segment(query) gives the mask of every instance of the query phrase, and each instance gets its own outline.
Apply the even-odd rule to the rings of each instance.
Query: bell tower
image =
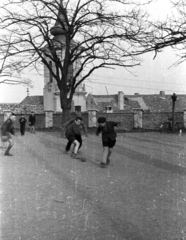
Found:
[[[51,27],[50,32],[53,37],[52,40],[60,60],[63,61],[65,53],[66,39],[65,35],[68,29],[67,18],[66,20],[67,15],[66,10],[63,5],[63,0],[60,0],[58,15],[57,19],[53,27]],[[45,111],[61,112],[60,98],[59,94],[59,90],[56,82],[53,78],[53,77],[48,68],[44,65],[44,107]],[[85,86],[81,84],[80,84],[74,95],[73,100],[73,105],[75,106],[79,106],[80,104],[82,111],[86,111]],[[78,63],[75,63],[73,67],[73,65],[69,67],[68,80],[70,82],[73,76],[73,73],[78,70],[75,68],[78,68]],[[50,67],[55,69],[54,63],[50,60],[52,59],[46,57],[46,59],[50,65]],[[72,44],[76,44],[73,40]],[[74,111],[73,107],[71,111]],[[46,48],[47,50],[47,45]]]

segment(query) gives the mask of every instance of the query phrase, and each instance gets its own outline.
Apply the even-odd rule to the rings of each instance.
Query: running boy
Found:
[[[7,156],[13,156],[13,155],[9,153],[10,149],[12,148],[14,144],[11,134],[15,135],[14,134],[14,129],[13,122],[15,122],[16,118],[16,114],[12,113],[11,113],[9,117],[3,124],[1,128],[1,138],[2,142],[8,142],[9,144],[6,150],[4,155]]]
[[[68,141],[68,142],[65,149],[67,153],[69,151],[72,143],[74,144],[74,147],[72,155],[73,158],[76,158],[77,156],[78,149],[82,146],[81,129],[82,122],[82,118],[80,117],[76,117],[75,120],[71,120],[71,124],[69,120],[69,125],[66,126],[66,132],[65,134]]]
[[[117,135],[114,129],[115,126],[118,126],[119,123],[111,121],[106,121],[106,118],[103,117],[99,117],[97,121],[99,125],[96,132],[97,137],[101,131],[102,132],[102,136],[103,152],[103,158],[101,163],[101,167],[105,167],[110,164],[110,157],[112,153],[113,147],[115,146],[116,140]]]

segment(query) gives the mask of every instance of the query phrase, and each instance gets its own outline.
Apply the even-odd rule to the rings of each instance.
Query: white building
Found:
[[[60,97],[59,93],[60,93],[56,80],[53,77],[48,68],[44,64],[44,88],[43,92],[44,100],[44,111],[47,112],[62,112],[60,101]],[[78,110],[85,111],[86,111],[86,99],[85,95],[86,95],[85,85],[80,84],[76,90],[75,95],[74,93],[73,100],[71,110],[72,111]],[[51,34],[55,37],[53,38],[55,43],[60,42],[60,47],[58,53],[59,58],[63,61],[65,49],[65,38],[63,30],[60,25],[60,24],[57,20],[55,24],[51,29]],[[78,63],[76,62],[75,66],[71,66],[69,73],[69,80],[73,74],[77,71],[78,67]],[[61,21],[65,22],[63,14],[60,11],[59,16],[59,17]],[[51,60],[52,59],[47,59],[51,67],[54,67],[54,65]],[[45,46],[47,52],[47,45],[46,47]]]

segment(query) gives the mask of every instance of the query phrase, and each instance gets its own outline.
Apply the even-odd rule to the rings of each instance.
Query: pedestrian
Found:
[[[116,139],[117,135],[114,128],[116,126],[120,123],[112,121],[107,121],[105,117],[99,117],[97,121],[99,125],[96,131],[96,135],[98,136],[100,132],[102,132],[102,136],[103,154],[103,158],[101,163],[101,167],[105,167],[110,164],[110,157],[112,153],[113,147],[114,147],[116,143]]]
[[[11,113],[9,117],[3,124],[1,128],[1,138],[2,142],[7,142],[9,143],[7,148],[4,154],[6,156],[12,156],[14,155],[10,154],[10,149],[13,147],[14,143],[13,139],[12,138],[11,134],[14,135],[15,133],[14,127],[13,123],[14,123],[16,119],[16,115],[15,113]]]
[[[72,156],[74,158],[78,157],[77,155],[78,151],[82,145],[81,129],[82,125],[82,118],[80,117],[76,117],[75,120],[71,120],[72,122],[69,121],[69,125],[67,127],[66,125],[66,130],[65,134],[68,141],[68,142],[65,149],[66,153],[69,151],[72,144],[74,145],[74,146],[71,157]]]
[[[36,117],[34,112],[32,111],[30,115],[29,116],[29,120],[30,132],[35,134],[35,127]]]
[[[21,116],[19,120],[20,126],[20,132],[23,137],[25,133],[25,128],[27,120],[26,119],[24,116],[24,114],[21,114]]]

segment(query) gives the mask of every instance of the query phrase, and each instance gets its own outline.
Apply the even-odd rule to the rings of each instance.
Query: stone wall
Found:
[[[36,116],[36,125],[35,123],[36,129],[41,129],[45,128],[45,115],[43,114],[35,114]],[[18,129],[20,128],[19,119],[22,116],[19,114],[17,114],[15,123],[14,124],[15,128]],[[27,130],[29,129],[29,125],[28,121],[29,117],[29,114],[25,114],[24,116],[27,120],[26,124],[26,128]],[[4,114],[0,114],[0,127],[3,123],[4,121]]]
[[[156,113],[143,113],[143,129],[159,129],[160,125],[165,122],[167,122],[168,118],[172,118],[172,113],[170,112],[161,112],[163,113],[158,112]],[[183,112],[176,112],[175,115],[175,122],[183,122]]]
[[[159,129],[160,125],[165,122],[166,122],[168,118],[172,117],[172,113],[170,112],[165,112],[161,113],[157,112],[159,113],[143,113],[143,120],[142,118],[143,125],[143,129],[151,130],[155,130]],[[120,128],[124,130],[132,130],[134,127],[134,113],[97,113],[97,118],[100,117],[105,117],[109,121],[113,121],[120,122],[121,124]],[[36,129],[44,129],[45,127],[45,114],[36,114]],[[53,114],[53,127],[56,128],[61,128],[61,114],[59,113],[55,113],[57,114]],[[183,122],[183,117],[184,113],[182,112],[178,112],[176,113],[175,114],[175,122]],[[83,120],[86,126],[88,127],[88,113],[86,112],[85,111],[82,115]],[[17,128],[19,128],[19,122],[20,114],[18,114],[16,119],[15,126]],[[4,120],[4,114],[0,114],[0,126],[3,124]],[[28,129],[29,128],[28,121],[29,114],[25,114],[25,117],[27,120],[26,128]],[[72,119],[76,117],[75,112],[71,114]]]
[[[97,115],[97,119],[99,117],[104,117],[109,121],[113,121],[122,123],[120,124],[122,125],[118,127],[126,130],[130,130],[133,129],[134,125],[134,113],[98,113]]]

